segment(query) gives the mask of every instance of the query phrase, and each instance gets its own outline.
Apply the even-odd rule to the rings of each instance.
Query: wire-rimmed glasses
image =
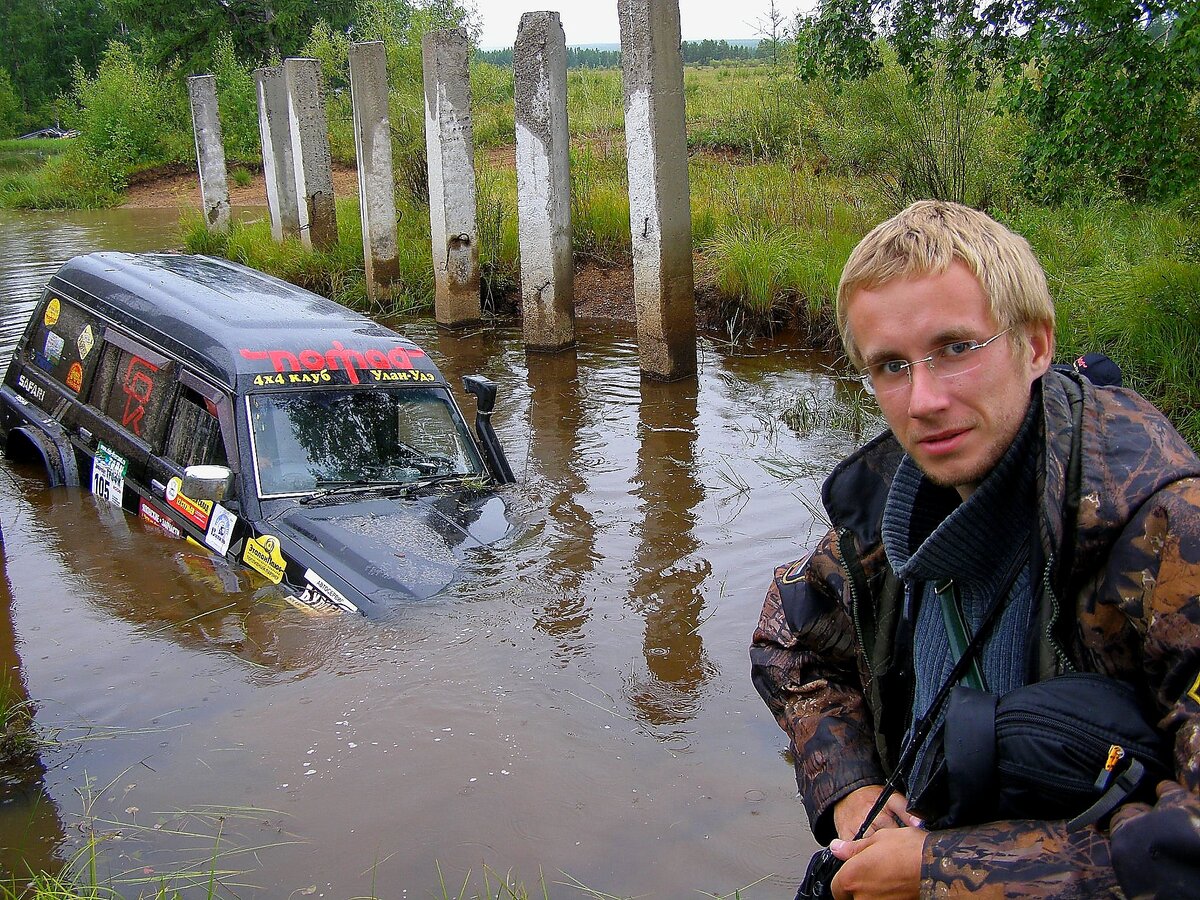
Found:
[[[938,348],[926,357],[911,362],[902,359],[888,360],[872,364],[860,372],[860,379],[868,392],[875,396],[888,395],[912,386],[912,369],[923,363],[936,378],[950,378],[967,374],[984,364],[979,352],[1010,331],[1010,327],[981,342],[970,340],[955,341]]]

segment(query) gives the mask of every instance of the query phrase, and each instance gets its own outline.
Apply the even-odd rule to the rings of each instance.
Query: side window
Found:
[[[215,405],[190,388],[181,385],[168,429],[164,454],[170,460],[182,467],[203,464],[228,465]]]
[[[110,418],[132,434],[149,443],[160,433],[172,381],[168,367],[160,360],[153,360],[126,349],[110,345],[105,348],[98,375],[93,386],[90,400]]]
[[[100,339],[100,325],[78,307],[51,294],[41,312],[41,317],[33,334],[30,350],[35,363],[57,381],[78,395],[90,381],[100,352],[96,347]]]

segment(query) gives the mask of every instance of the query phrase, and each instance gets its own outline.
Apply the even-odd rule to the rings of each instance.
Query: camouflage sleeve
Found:
[[[841,571],[832,552],[832,533],[805,559],[776,569],[750,649],[753,683],[792,744],[799,790],[817,840],[825,844],[834,837],[831,807],[851,790],[886,781],[875,751],[873,732],[858,673],[852,623],[840,600]]]
[[[1124,544],[1119,564],[1127,582],[1121,596],[1135,602],[1125,610],[1144,636],[1142,666],[1160,709],[1167,711],[1158,726],[1174,738],[1176,781],[1159,783],[1155,805],[1129,804],[1115,812],[1112,823],[1112,858],[1117,875],[1127,896],[1200,897],[1200,478],[1189,478],[1173,484],[1140,510],[1128,531],[1137,536]]]
[[[1107,832],[1092,826],[1069,832],[1065,822],[1021,821],[934,832],[925,843],[922,868],[922,897],[985,896],[1028,898],[1155,897],[1200,897],[1200,478],[1174,483],[1141,508],[1110,553],[1102,588],[1081,632],[1087,663],[1098,671],[1131,672],[1141,669],[1146,685],[1165,714],[1158,726],[1174,737],[1176,780],[1158,784],[1156,804],[1126,803],[1114,813]],[[1129,641],[1131,626],[1140,638]]]
[[[1022,820],[990,823],[986,825],[932,832],[924,843],[921,877],[921,898],[950,898],[967,896],[978,898],[1085,900],[1123,897],[1111,864],[1109,841],[1094,826],[1068,831],[1065,821]]]

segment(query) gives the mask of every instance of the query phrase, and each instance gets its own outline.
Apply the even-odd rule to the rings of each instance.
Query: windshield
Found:
[[[297,495],[346,485],[403,484],[449,476],[479,476],[484,472],[478,452],[445,389],[368,387],[250,394],[247,399],[260,497]]]

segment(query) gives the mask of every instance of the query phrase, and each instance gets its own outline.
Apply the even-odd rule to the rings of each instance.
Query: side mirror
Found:
[[[223,501],[232,496],[234,479],[233,473],[227,466],[211,465],[195,465],[185,468],[183,475],[181,489],[186,496],[195,500]]]

